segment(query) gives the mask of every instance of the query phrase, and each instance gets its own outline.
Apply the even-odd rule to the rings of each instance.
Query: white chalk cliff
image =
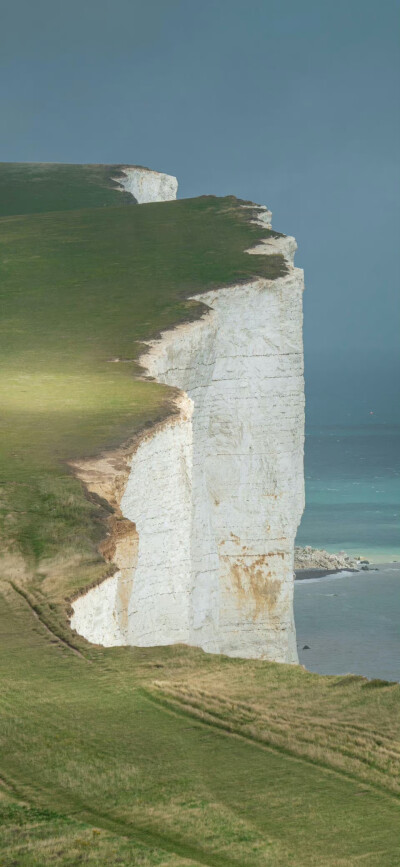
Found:
[[[117,179],[119,186],[133,196],[138,204],[151,202],[166,201],[176,199],[178,186],[178,182],[175,177],[142,167],[126,166],[122,168],[123,175]]]
[[[293,567],[294,539],[304,504],[303,463],[304,409],[302,329],[303,272],[292,264],[296,245],[292,237],[267,238],[249,253],[282,253],[287,263],[287,275],[275,280],[258,278],[244,285],[210,291],[195,298],[208,306],[202,318],[163,333],[160,340],[151,343],[140,361],[148,375],[179,390],[176,414],[141,438],[129,460],[129,475],[119,484],[113,481],[114,496],[129,532],[113,545],[112,560],[120,568],[115,574],[73,601],[72,627],[91,642],[107,645],[162,645],[181,642],[200,647],[209,652],[295,663],[297,658],[293,609]],[[100,464],[89,464],[80,474],[90,489],[97,490]],[[258,221],[270,226],[270,213],[262,208]],[[113,474],[112,459],[103,458],[103,470]]]

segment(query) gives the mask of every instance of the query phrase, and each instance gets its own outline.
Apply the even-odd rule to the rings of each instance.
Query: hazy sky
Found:
[[[363,420],[373,408],[377,421],[392,418],[399,374],[400,275],[399,270],[399,160],[400,0],[229,0],[9,0],[0,10],[0,159],[6,161],[39,161],[137,163],[174,174],[180,179],[180,196],[230,193],[268,205],[273,211],[275,228],[296,235],[299,246],[296,263],[306,270],[305,341],[309,410],[313,420],[331,420],[329,412]]]

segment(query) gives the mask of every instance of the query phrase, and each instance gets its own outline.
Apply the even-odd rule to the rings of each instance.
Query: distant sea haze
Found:
[[[307,312],[307,292],[304,301],[305,311],[304,324],[306,404],[306,421],[308,426],[329,425],[345,426],[368,425],[400,425],[400,356],[397,337],[395,350],[382,346],[382,340],[378,346],[365,341],[364,350],[354,351],[354,347],[336,344],[334,349],[326,347],[324,351],[313,349],[313,337],[315,326]]]

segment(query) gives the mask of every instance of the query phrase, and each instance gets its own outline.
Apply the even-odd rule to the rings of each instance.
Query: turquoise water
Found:
[[[362,555],[375,562],[387,562],[400,559],[400,426],[372,425],[355,427],[328,427],[312,428],[307,432],[305,450],[306,507],[297,537],[297,544],[325,548],[329,551],[343,550],[354,555]]]

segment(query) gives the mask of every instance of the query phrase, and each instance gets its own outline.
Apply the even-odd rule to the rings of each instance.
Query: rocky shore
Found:
[[[296,580],[314,577],[321,577],[328,574],[343,571],[369,571],[370,568],[369,561],[362,557],[356,558],[349,555],[342,551],[337,553],[330,553],[323,549],[316,549],[309,546],[304,547],[295,547],[294,566]]]
[[[343,552],[335,553],[330,553],[322,549],[316,549],[310,546],[304,547],[295,547],[294,564],[295,571],[306,569],[328,569],[333,571],[351,569],[358,570],[363,562],[367,565],[367,561],[359,560]]]

